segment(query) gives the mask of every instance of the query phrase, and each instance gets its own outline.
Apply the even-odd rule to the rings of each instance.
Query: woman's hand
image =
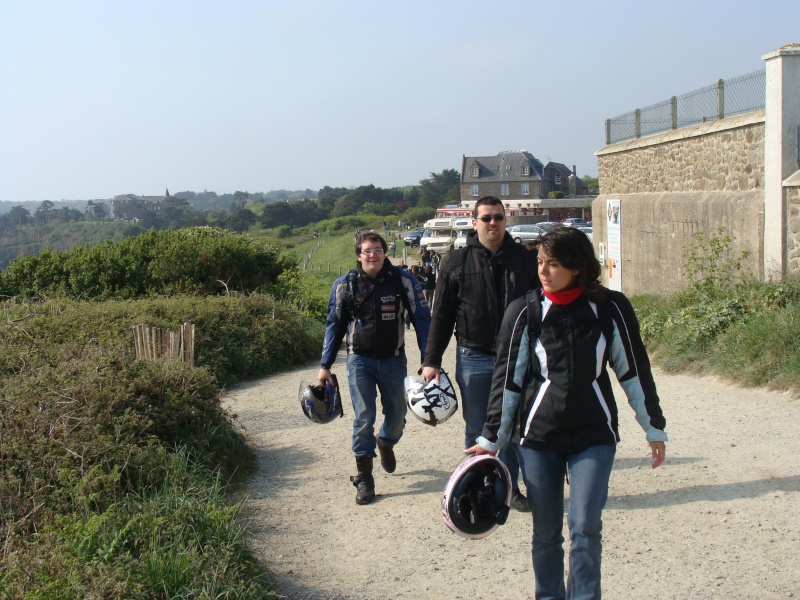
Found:
[[[498,453],[483,449],[480,445],[476,444],[469,448],[464,450],[464,453],[468,455],[487,455],[485,454],[494,455]]]
[[[657,442],[649,442],[651,450],[652,458],[652,468],[656,468],[662,464],[665,459],[665,442],[655,441]]]

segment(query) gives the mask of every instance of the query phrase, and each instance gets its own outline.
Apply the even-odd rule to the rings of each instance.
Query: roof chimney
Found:
[[[574,175],[577,177],[576,165],[573,165],[573,169],[572,170]]]

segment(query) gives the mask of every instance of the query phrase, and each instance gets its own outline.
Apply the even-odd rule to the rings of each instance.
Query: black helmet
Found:
[[[442,512],[446,525],[453,531],[464,538],[477,539],[488,537],[499,525],[505,524],[509,511],[512,487],[509,473],[505,465],[496,457],[487,454],[472,456],[460,463],[448,481],[442,499]]]
[[[304,413],[308,419],[315,423],[322,424],[329,423],[338,417],[343,416],[343,412],[337,377],[332,374],[333,386],[327,380],[324,385],[312,385],[306,382],[301,382],[299,393],[300,404]]]

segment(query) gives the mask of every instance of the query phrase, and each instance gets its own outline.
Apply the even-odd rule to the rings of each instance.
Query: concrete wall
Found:
[[[734,238],[731,251],[733,257],[738,257],[743,250],[751,253],[743,264],[743,271],[757,279],[762,279],[763,217],[763,190],[752,190],[741,192],[674,192],[623,194],[601,194],[593,204],[593,213],[598,216],[593,221],[593,238],[596,249],[606,238],[605,204],[606,199],[619,199],[621,208],[620,233],[622,253],[621,269],[622,291],[629,295],[646,294],[661,295],[683,289],[689,285],[683,274],[684,261],[682,252],[698,232],[713,232],[721,228]],[[607,271],[604,267],[601,278],[604,285],[608,285]],[[800,260],[800,246],[798,246],[798,260]]]

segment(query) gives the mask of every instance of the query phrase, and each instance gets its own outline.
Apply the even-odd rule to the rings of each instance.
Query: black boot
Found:
[[[350,480],[357,489],[356,498],[356,503],[360,505],[369,504],[373,499],[375,495],[374,484],[374,479],[372,474],[373,468],[373,457],[357,457],[356,461],[358,476],[351,476]]]
[[[377,446],[380,456],[381,465],[385,472],[392,473],[396,470],[396,459],[392,445],[383,444],[379,438],[377,441]]]

